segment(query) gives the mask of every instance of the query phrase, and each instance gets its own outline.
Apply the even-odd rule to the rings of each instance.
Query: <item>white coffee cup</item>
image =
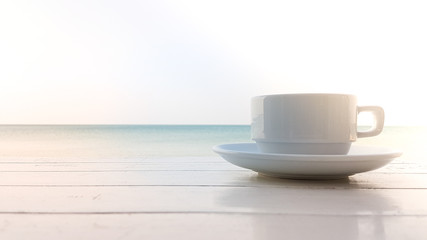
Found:
[[[308,94],[287,94],[269,95],[253,97],[251,101],[251,111],[252,117],[251,128],[252,138],[257,144],[261,151],[267,153],[294,154],[347,154],[352,143],[359,137],[368,137],[378,135],[382,130],[384,123],[384,112],[382,108],[378,106],[357,106],[357,96],[346,94],[326,94],[310,93]],[[366,131],[357,131],[357,117],[360,112],[372,112],[374,119],[374,125]]]

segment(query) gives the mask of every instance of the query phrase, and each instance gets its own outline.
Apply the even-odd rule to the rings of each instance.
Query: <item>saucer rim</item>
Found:
[[[327,155],[310,155],[288,154],[274,154],[255,152],[247,152],[252,149],[259,151],[255,143],[236,143],[232,144],[222,144],[213,147],[213,151],[217,153],[227,161],[234,165],[257,172],[262,175],[279,178],[313,180],[327,180],[344,178],[356,174],[371,171],[382,167],[394,160],[396,158],[402,155],[401,151],[385,147],[358,145],[352,146],[355,152],[354,148],[372,148],[369,153],[374,149],[378,149],[379,153],[373,154]],[[237,151],[229,148],[240,144],[246,144],[247,151]],[[228,149],[224,149],[224,146],[228,147]]]
[[[372,161],[372,158],[395,158],[400,157],[403,153],[401,150],[388,147],[379,146],[363,145],[352,144],[350,150],[357,148],[370,148],[374,149],[383,150],[377,153],[369,154],[356,154],[334,155],[327,155],[305,154],[290,154],[270,153],[266,153],[260,152],[255,143],[228,143],[226,144],[220,144],[213,147],[212,150],[218,154],[227,154],[238,155],[247,157],[252,158],[268,158],[269,160],[290,161],[321,161],[325,162],[346,161],[350,160],[355,161]],[[249,146],[258,151],[249,151],[233,150],[228,147],[237,146],[239,145],[244,145]]]

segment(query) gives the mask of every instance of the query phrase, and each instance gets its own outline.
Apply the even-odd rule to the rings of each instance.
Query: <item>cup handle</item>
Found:
[[[381,107],[377,106],[358,106],[358,114],[361,112],[371,112],[373,115],[375,122],[374,120],[374,125],[369,129],[365,131],[357,131],[357,137],[361,138],[375,136],[381,133],[384,125],[384,111]]]

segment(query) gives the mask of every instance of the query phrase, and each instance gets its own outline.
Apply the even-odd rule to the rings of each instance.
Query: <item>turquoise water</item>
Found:
[[[212,146],[223,143],[242,142],[250,142],[250,127],[238,125],[42,125],[38,126],[24,125],[0,125],[0,158],[4,159],[27,158],[86,158],[111,159],[177,156],[213,156]]]
[[[76,159],[133,159],[153,157],[188,156],[213,156],[212,146],[224,143],[251,142],[250,133],[250,126],[242,125],[42,125],[38,126],[24,125],[0,125],[0,160],[5,161],[17,159]],[[385,127],[383,132],[379,136],[368,138],[358,139],[358,144],[363,144],[387,146],[402,149],[406,156],[425,156],[419,152],[425,150],[424,138],[427,132],[425,127]]]

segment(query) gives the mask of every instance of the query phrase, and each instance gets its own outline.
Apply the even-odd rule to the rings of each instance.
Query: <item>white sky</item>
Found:
[[[340,92],[357,94],[361,105],[381,105],[386,110],[386,125],[425,125],[427,118],[424,107],[427,102],[424,83],[427,77],[427,1],[345,1],[341,0],[305,1],[196,1],[111,1],[99,0],[39,1],[1,0],[0,5],[0,124],[109,124],[113,123],[146,124],[249,124],[249,100],[254,95],[301,92]]]

